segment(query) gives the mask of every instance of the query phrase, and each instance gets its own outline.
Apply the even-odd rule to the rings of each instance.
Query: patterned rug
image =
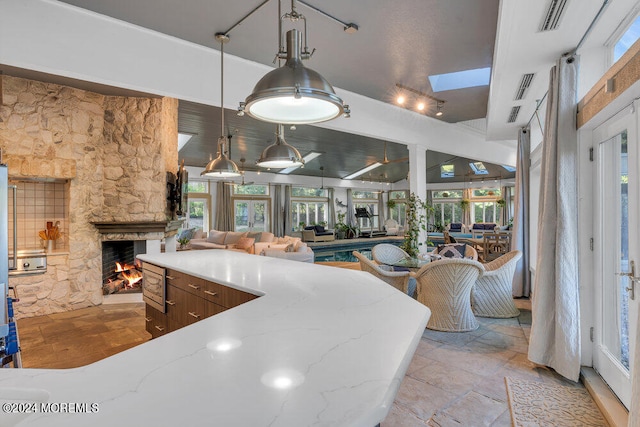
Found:
[[[583,388],[576,388],[505,377],[508,398],[513,426],[518,427],[551,426],[604,426],[608,425],[587,391]]]

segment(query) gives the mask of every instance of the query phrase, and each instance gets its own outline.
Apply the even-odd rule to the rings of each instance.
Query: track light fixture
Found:
[[[440,117],[443,115],[443,108],[446,101],[436,98],[433,96],[412,88],[398,83],[396,87],[400,90],[396,98],[396,104],[405,108],[421,113],[429,114],[429,111],[433,112],[433,108],[427,108],[427,103],[430,102],[435,103],[435,116]]]

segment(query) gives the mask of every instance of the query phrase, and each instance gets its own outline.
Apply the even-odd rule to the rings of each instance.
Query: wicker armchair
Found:
[[[519,251],[515,250],[508,253],[488,263],[483,265],[484,271],[482,275],[476,282],[471,294],[471,299],[472,309],[475,315],[481,317],[504,318],[515,317],[520,314],[514,303],[512,293],[512,283],[517,263],[523,254]]]
[[[465,259],[444,259],[427,264],[414,274],[417,281],[417,300],[431,309],[432,314],[427,324],[427,328],[440,331],[457,332],[471,331],[477,329],[479,325],[471,309],[470,297],[472,288],[483,271],[481,264],[477,261]]]
[[[416,284],[416,280],[410,276],[408,271],[397,272],[384,270],[381,266],[370,260],[360,253],[356,251],[352,251],[353,255],[359,260],[361,270],[372,274],[397,289],[414,298],[415,298]]]
[[[375,245],[372,249],[372,256],[375,262],[379,264],[392,265],[396,264],[401,260],[410,258],[410,256],[402,249],[392,244],[387,244],[386,243]]]
[[[470,258],[477,262],[478,259],[478,255],[477,251],[470,245],[468,243],[465,249],[465,258]],[[436,246],[432,252],[431,253],[431,254],[436,255],[438,255],[438,247]]]

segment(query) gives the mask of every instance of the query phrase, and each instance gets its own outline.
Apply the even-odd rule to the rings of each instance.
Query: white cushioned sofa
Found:
[[[220,249],[231,250],[253,254],[287,259],[314,263],[314,253],[300,238],[288,236],[277,238],[273,233],[267,232],[232,232],[211,230],[206,238],[192,239],[190,243],[192,249]]]

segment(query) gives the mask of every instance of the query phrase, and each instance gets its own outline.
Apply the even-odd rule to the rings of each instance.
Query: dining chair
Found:
[[[512,284],[517,263],[523,254],[520,251],[514,250],[488,263],[482,265],[483,269],[483,273],[476,281],[471,293],[471,301],[472,309],[475,315],[480,317],[503,318],[517,317],[520,313],[514,302],[512,292]]]
[[[485,233],[483,236],[483,242],[481,254],[482,261],[486,263],[492,261],[501,256],[505,255],[510,249],[510,236],[503,233]]]
[[[431,309],[432,314],[427,324],[428,329],[451,332],[463,332],[477,329],[479,324],[471,309],[470,297],[472,288],[482,273],[482,265],[477,261],[466,259],[451,258],[432,262],[424,266],[417,272],[412,274],[417,280],[417,300]]]
[[[366,257],[359,252],[353,250],[352,254],[359,260],[361,270],[369,273],[373,275],[397,289],[414,298],[416,293],[416,279],[413,278],[408,271],[389,271],[382,268],[383,266],[379,265]]]
[[[466,244],[464,257],[468,259],[472,259],[476,261],[478,260],[478,253],[470,244]],[[431,254],[436,255],[438,255],[440,251],[438,250],[439,246],[436,246],[432,252],[431,253]]]
[[[399,247],[388,243],[385,243],[376,245],[372,248],[372,257],[378,264],[393,265],[404,259],[410,258],[409,254]]]

